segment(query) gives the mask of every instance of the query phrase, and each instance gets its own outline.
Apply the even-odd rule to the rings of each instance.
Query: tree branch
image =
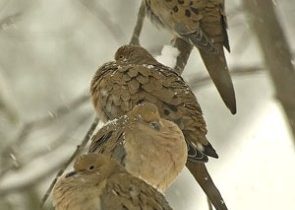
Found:
[[[0,30],[4,29],[13,24],[17,18],[18,18],[23,14],[20,12],[16,12],[16,13],[9,15],[4,18],[0,19]]]
[[[43,207],[51,192],[58,178],[63,174],[66,169],[76,157],[76,156],[80,154],[80,153],[86,145],[91,137],[94,131],[98,124],[99,121],[100,120],[96,117],[90,127],[82,141],[80,145],[78,145],[76,149],[70,158],[69,158],[58,172],[56,175],[56,176],[49,187],[41,201],[41,207]]]
[[[193,46],[182,39],[177,37],[178,38],[175,38],[173,46],[174,45],[179,51],[179,55],[177,56],[177,60],[175,68],[174,68],[176,72],[180,75],[182,74],[186,65],[190,55],[193,48]]]
[[[275,6],[272,0],[256,1],[258,0],[244,0],[243,3],[248,15],[249,22],[256,36],[262,51],[265,64],[268,69],[275,88],[276,96],[282,106],[289,123],[290,128],[293,133],[294,145],[295,143],[295,75],[295,71],[291,61],[292,61],[292,54],[288,44],[286,38],[275,11]]]
[[[0,196],[6,196],[13,193],[19,193],[25,191],[32,186],[34,186],[46,179],[50,175],[60,168],[64,161],[62,163],[58,163],[58,164],[44,171],[40,174],[32,178],[27,181],[23,182],[23,183],[8,187],[9,188],[0,189]]]
[[[88,113],[84,114],[70,126],[66,129],[63,132],[57,139],[52,142],[50,146],[50,150],[46,149],[42,149],[35,152],[32,152],[30,156],[28,157],[19,157],[19,154],[18,154],[14,156],[18,156],[17,160],[15,160],[12,162],[10,161],[7,166],[3,168],[0,172],[0,180],[10,171],[15,169],[19,169],[25,166],[25,165],[33,160],[46,155],[53,152],[61,146],[70,140],[70,138],[68,138],[73,132],[77,130],[77,126],[78,127],[82,125],[89,119],[90,115],[91,114]]]
[[[144,1],[142,1],[137,15],[137,19],[136,24],[134,28],[131,40],[129,44],[132,45],[140,45],[139,38],[142,30],[144,19],[146,14],[145,13],[145,5]]]
[[[71,102],[67,105],[63,105],[59,106],[56,110],[52,112],[48,115],[42,117],[36,120],[34,120],[30,122],[24,123],[24,124],[20,130],[19,134],[17,136],[14,140],[12,140],[10,144],[6,145],[2,151],[2,159],[9,157],[15,153],[15,151],[14,153],[15,148],[19,147],[25,143],[30,133],[36,129],[39,129],[47,126],[54,122],[56,120],[62,117],[83,105],[84,104],[89,100],[89,98],[88,94],[83,94],[78,97]]]

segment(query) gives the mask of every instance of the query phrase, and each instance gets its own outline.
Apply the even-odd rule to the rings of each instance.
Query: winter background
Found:
[[[70,107],[72,101],[87,93],[92,76],[100,65],[113,59],[113,54],[120,45],[128,43],[131,37],[140,0],[50,0],[0,0],[0,159],[0,210],[10,210],[38,209],[39,202],[62,163],[68,158],[83,138],[94,117],[94,112],[89,100],[84,100],[83,104],[75,109]],[[257,71],[244,75],[234,75],[233,80],[237,97],[238,113],[232,116],[225,106],[211,82],[197,85],[194,89],[205,116],[209,132],[208,137],[220,156],[217,160],[211,159],[207,166],[229,209],[243,210],[254,209],[276,210],[280,209],[291,210],[295,209],[295,156],[291,133],[287,126],[282,108],[274,96],[274,88],[267,72],[264,68],[260,49],[251,31],[239,0],[226,0],[226,9],[228,16],[230,41],[232,52],[226,55],[230,68],[255,67]],[[186,168],[167,193],[168,200],[175,210],[195,210],[208,209],[205,195]],[[140,43],[156,56],[169,63],[174,59],[173,50],[166,46],[162,52],[163,45],[170,45],[171,36],[167,31],[158,29],[146,19]],[[274,2],[290,47],[294,52],[295,16],[295,1],[282,0]],[[206,76],[207,74],[197,50],[193,50],[183,76],[189,82],[198,76]],[[43,117],[52,118],[52,121],[34,125],[32,130],[27,124]],[[59,117],[54,112],[60,106],[69,106],[69,113]],[[16,141],[11,150],[6,147]],[[25,133],[20,133],[25,124]]]

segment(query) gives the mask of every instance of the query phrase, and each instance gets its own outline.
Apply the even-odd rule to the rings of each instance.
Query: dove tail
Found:
[[[188,160],[192,162],[208,162],[208,158],[207,156],[213,157],[214,158],[218,158],[218,156],[215,150],[209,142],[208,143],[207,145],[203,145],[200,147],[202,147],[201,149],[196,146],[193,144],[188,142],[187,144],[188,146]]]
[[[199,184],[211,202],[214,206],[216,210],[227,210],[227,207],[223,199],[221,194],[218,189],[215,185],[204,163],[192,162],[188,161],[186,164],[187,168],[189,169],[191,173]]]
[[[236,108],[236,102],[235,93],[232,81],[227,65],[224,53],[223,48],[220,44],[219,47],[219,54],[209,53],[203,50],[200,50],[200,52],[201,56],[210,76],[214,83],[222,99],[233,115],[237,112]]]
[[[188,161],[195,162],[208,162],[208,157],[199,151],[191,144],[187,143],[188,149]]]

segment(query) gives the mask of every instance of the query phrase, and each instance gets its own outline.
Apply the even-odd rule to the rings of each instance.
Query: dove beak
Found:
[[[66,178],[76,175],[78,173],[76,171],[72,171],[68,173],[67,173],[65,177]]]

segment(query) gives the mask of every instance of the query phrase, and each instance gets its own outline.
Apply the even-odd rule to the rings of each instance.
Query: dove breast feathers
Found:
[[[160,190],[163,191],[171,185],[186,163],[187,157],[187,146],[182,132],[176,124],[160,117],[157,107],[150,103],[145,102],[134,107],[131,111],[124,115],[109,122],[105,125],[93,136],[91,144],[89,148],[89,153],[101,153],[111,157],[125,167],[128,172],[137,177],[141,178],[151,185]]]

